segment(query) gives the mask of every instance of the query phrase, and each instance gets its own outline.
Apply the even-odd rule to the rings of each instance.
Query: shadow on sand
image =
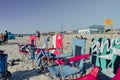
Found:
[[[19,71],[13,72],[12,75],[11,80],[29,80],[30,77],[38,76],[45,73],[40,72],[38,69],[33,70],[35,69],[31,70]],[[47,72],[48,71],[44,72],[47,73]]]

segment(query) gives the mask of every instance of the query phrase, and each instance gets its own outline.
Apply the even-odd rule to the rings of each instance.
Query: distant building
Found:
[[[91,31],[90,30],[91,34],[96,33],[103,33],[104,31],[104,26],[102,25],[93,25],[88,27],[92,30]]]
[[[78,30],[73,30],[73,34],[78,34]]]
[[[90,28],[83,28],[78,30],[78,34],[90,34]]]
[[[104,26],[102,25],[93,25],[86,28],[83,28],[78,30],[78,34],[89,34],[102,33],[104,32]]]

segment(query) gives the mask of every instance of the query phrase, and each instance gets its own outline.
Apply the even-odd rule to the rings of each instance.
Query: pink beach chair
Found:
[[[32,51],[32,47],[35,48],[36,44],[36,36],[35,35],[31,35],[30,37],[29,35],[29,40],[28,44],[20,44],[18,45],[19,49],[19,51],[21,55],[23,62],[28,63],[28,58],[31,58],[31,55],[29,54],[34,54],[34,53],[30,51]]]
[[[111,80],[120,80],[120,67],[119,67],[116,74]]]
[[[36,46],[36,36],[35,35],[31,35],[30,37],[29,35],[29,43],[28,44],[35,46]]]
[[[97,80],[97,75],[99,71],[99,67],[95,66],[94,66],[90,73],[86,75],[76,79],[72,79],[75,80]]]

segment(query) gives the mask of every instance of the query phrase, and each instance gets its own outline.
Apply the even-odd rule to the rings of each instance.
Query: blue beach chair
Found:
[[[72,66],[68,64],[64,65],[61,65],[49,66],[48,69],[51,75],[54,75],[59,78],[64,78],[70,75],[79,73],[83,71],[84,70],[83,65],[84,67],[84,59],[81,59],[83,60],[73,62],[73,63],[71,64],[76,66]],[[86,40],[84,39],[72,39],[72,52],[73,52],[71,57],[79,56],[84,54],[85,52]],[[63,59],[64,61],[64,58]],[[66,59],[65,60],[66,62]]]
[[[84,73],[85,71],[85,67],[84,60],[87,58],[89,58],[89,54],[83,54],[85,55],[81,55],[66,59],[60,59],[59,61],[59,59],[55,61],[58,65],[59,64],[60,65],[50,66],[49,65],[48,69],[51,75],[57,76],[56,77],[64,80],[66,76],[67,77],[71,75],[74,75],[79,73],[82,72]]]
[[[11,75],[11,74],[7,69],[7,62],[8,54],[3,54],[3,51],[0,50],[0,79],[5,80],[3,79],[7,80],[5,79],[10,79]]]
[[[68,53],[58,54],[49,53],[51,52],[47,51],[46,50],[41,48],[39,52],[40,53],[36,53],[36,60],[40,67],[41,63],[41,58],[44,56],[46,56],[47,58],[54,59],[52,58],[56,59],[61,58],[72,57],[85,53],[86,40],[84,39],[79,39],[73,38],[72,41],[72,53]]]

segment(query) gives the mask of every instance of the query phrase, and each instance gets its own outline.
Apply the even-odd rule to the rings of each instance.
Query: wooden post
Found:
[[[106,31],[106,26],[104,24],[104,39],[106,36],[106,32],[105,29]]]
[[[113,30],[113,26],[111,24],[111,37],[112,39]]]

